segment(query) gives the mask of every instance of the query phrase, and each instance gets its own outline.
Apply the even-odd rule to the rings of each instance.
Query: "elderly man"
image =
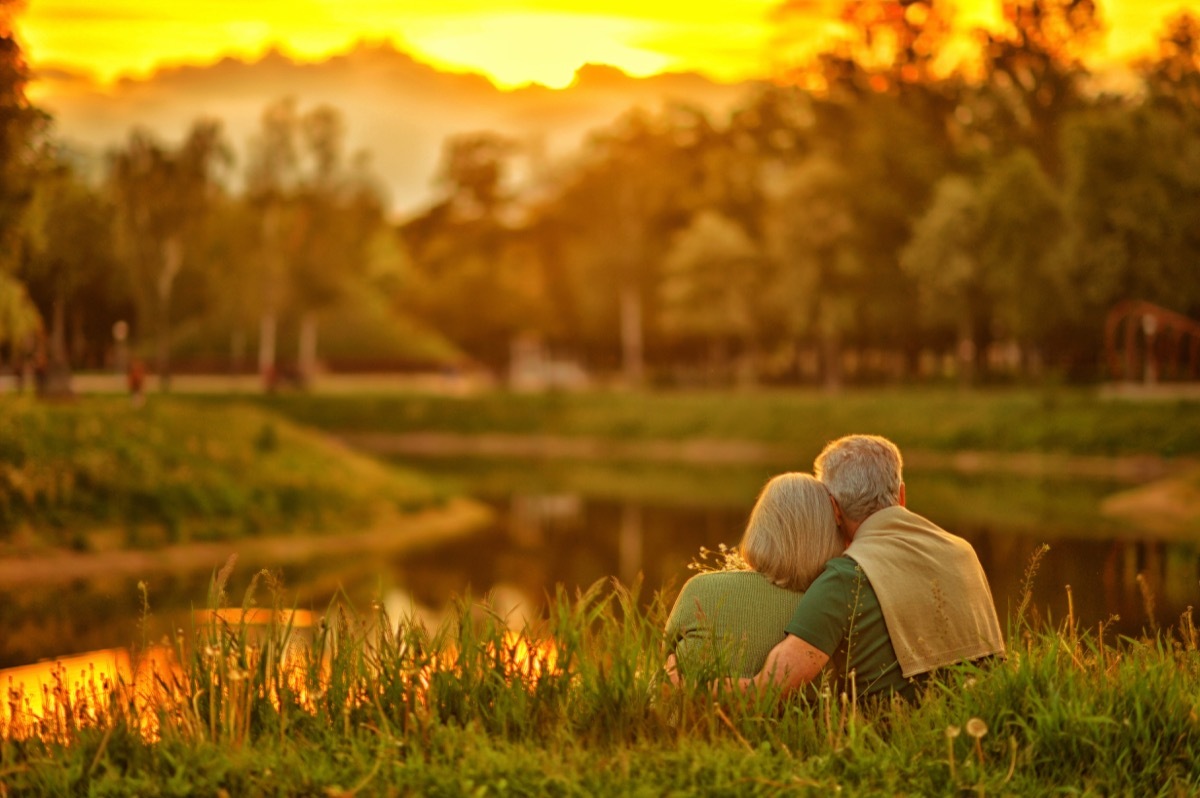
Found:
[[[837,521],[849,544],[844,555],[833,559],[800,600],[783,641],[775,646],[758,676],[742,680],[744,687],[775,683],[788,692],[813,681],[831,659],[835,670],[847,679],[853,674],[856,693],[861,696],[891,692],[913,698],[921,675],[950,664],[1004,653],[1004,643],[987,579],[970,544],[906,509],[900,452],[894,444],[879,436],[853,435],[829,443],[815,461],[814,473],[829,489]]]

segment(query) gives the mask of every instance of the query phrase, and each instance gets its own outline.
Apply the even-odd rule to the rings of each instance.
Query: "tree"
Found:
[[[984,46],[986,101],[977,105],[975,125],[986,130],[997,149],[1024,147],[1034,153],[1045,172],[1056,180],[1061,180],[1065,169],[1060,140],[1064,118],[1087,105],[1082,84],[1087,72],[1082,59],[1103,28],[1096,0],[1014,0],[1003,4],[1007,30],[983,33]]]
[[[1063,233],[1063,217],[1058,195],[1030,152],[1021,151],[994,164],[979,179],[957,174],[944,177],[936,187],[931,205],[914,226],[913,237],[901,254],[901,266],[915,281],[925,324],[949,324],[956,336],[961,380],[969,383],[981,368],[987,348],[997,333],[1030,344],[1053,325],[1048,320],[1066,301],[1053,260]]]
[[[757,338],[759,319],[755,306],[762,293],[763,257],[758,247],[738,224],[713,210],[699,212],[688,227],[677,234],[664,261],[661,291],[662,325],[667,332],[701,339],[709,345],[711,367],[716,372],[723,367],[729,343],[741,343],[743,350],[751,350]]]
[[[155,330],[157,368],[164,391],[170,384],[170,343],[173,289],[203,219],[218,192],[217,168],[231,159],[218,122],[205,120],[196,122],[181,146],[174,150],[159,143],[144,131],[134,131],[125,147],[109,154],[109,183],[116,208],[119,250],[129,273],[142,324]]]
[[[1170,110],[1154,105],[1135,109],[1107,109],[1077,120],[1067,132],[1071,155],[1067,171],[1066,200],[1072,222],[1071,259],[1067,281],[1074,286],[1079,299],[1077,322],[1097,330],[1106,310],[1121,299],[1143,299],[1186,313],[1200,312],[1200,278],[1195,267],[1200,258],[1200,211],[1194,199],[1200,194],[1200,136]]]
[[[260,230],[257,269],[259,277],[260,316],[258,367],[260,375],[268,382],[276,369],[278,318],[285,304],[287,248],[289,238],[286,233],[285,224],[290,199],[299,181],[298,171],[299,157],[297,139],[298,118],[294,99],[286,98],[267,106],[261,117],[259,133],[251,140],[246,170],[245,199],[258,218]]]
[[[831,390],[840,387],[842,380],[841,358],[843,337],[855,322],[854,306],[862,273],[861,262],[853,244],[857,228],[851,203],[846,172],[830,158],[814,154],[793,172],[789,186],[774,204],[771,213],[770,238],[778,269],[767,293],[773,304],[774,318],[780,319],[788,335],[813,337],[820,343],[825,386]]]
[[[28,71],[11,23],[21,4],[12,0],[0,0],[0,344],[7,342],[16,349],[25,349],[27,341],[40,333],[42,323],[23,283],[13,275],[22,258],[22,228],[33,193],[36,161],[40,142],[46,127],[46,117],[29,103],[25,93]]]
[[[521,151],[516,141],[492,132],[482,131],[451,137],[444,144],[436,182],[442,193],[440,201],[402,227],[402,236],[413,262],[413,278],[408,287],[406,302],[424,322],[441,332],[480,360],[500,369],[507,362],[513,337],[538,326],[544,307],[535,251],[527,231],[523,230],[521,210],[514,205],[509,181],[514,157]]]
[[[112,273],[115,261],[112,237],[112,209],[101,193],[82,180],[63,153],[47,153],[41,166],[25,228],[25,252],[21,271],[34,296],[50,307],[49,365],[54,391],[69,391],[69,364],[66,324],[69,313],[75,317],[77,329],[83,329],[82,315],[86,306],[98,310],[104,299],[97,277]]]
[[[1151,104],[1170,107],[1178,115],[1190,117],[1194,125],[1200,112],[1200,17],[1185,11],[1170,19],[1158,40],[1158,52],[1156,58],[1142,62],[1139,68],[1147,87]]]

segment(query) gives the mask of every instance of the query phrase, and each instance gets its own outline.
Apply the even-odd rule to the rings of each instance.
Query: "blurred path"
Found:
[[[421,392],[460,395],[495,387],[482,376],[434,373],[397,373],[393,374],[326,374],[315,377],[308,388],[309,392],[321,394],[385,393]],[[181,374],[171,377],[171,393],[218,394],[265,394],[264,380],[257,374],[228,375],[224,374]],[[76,394],[128,394],[126,378],[120,374],[87,372],[72,375],[71,388]],[[0,375],[0,395],[16,390],[13,375]],[[152,373],[146,377],[145,391],[149,394],[159,393],[159,381]],[[286,392],[294,389],[285,385],[281,390]]]

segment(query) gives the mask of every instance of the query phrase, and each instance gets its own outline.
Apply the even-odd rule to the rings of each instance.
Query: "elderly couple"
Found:
[[[753,508],[739,550],[751,570],[714,571],[695,576],[685,584],[667,623],[668,672],[703,680],[735,676],[745,690],[776,684],[785,694],[817,680],[824,671],[860,697],[892,693],[913,700],[926,676],[942,666],[1003,654],[1005,647],[987,579],[970,544],[906,509],[901,456],[895,444],[878,436],[852,435],[830,443],[814,461],[815,476],[789,472],[769,480]]]

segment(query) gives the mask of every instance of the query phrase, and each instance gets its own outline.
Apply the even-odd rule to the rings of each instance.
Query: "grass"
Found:
[[[666,689],[660,677],[663,601],[644,607],[634,590],[602,584],[572,598],[559,592],[544,623],[515,632],[483,606],[463,601],[453,621],[434,631],[372,612],[362,617],[335,603],[318,626],[307,633],[289,625],[278,593],[272,599],[275,620],[263,628],[213,619],[181,634],[154,671],[72,690],[64,681],[48,690],[44,710],[11,713],[0,727],[0,794],[243,795],[772,795],[843,790],[857,794],[1195,794],[1200,788],[1200,643],[1189,613],[1172,631],[1128,639],[1076,628],[1071,617],[1054,629],[1013,617],[1008,659],[987,669],[965,665],[944,672],[917,705],[856,704],[835,687],[779,702],[773,697],[712,696],[705,684]],[[224,573],[215,580],[210,603],[224,604]],[[253,583],[242,606],[253,604]]]
[[[117,399],[94,398],[67,404],[45,404],[17,397],[0,397],[0,547],[68,546],[83,550],[115,546],[144,547],[193,539],[216,539],[299,530],[327,530],[362,524],[383,511],[413,509],[442,501],[445,489],[415,473],[376,462],[261,408],[231,404],[216,406],[156,397],[141,409]],[[105,540],[98,529],[116,529],[117,540]]]
[[[392,395],[283,395],[260,400],[297,421],[337,432],[386,433],[437,431],[470,435],[484,433],[580,436],[619,440],[746,440],[794,448],[797,462],[808,463],[829,439],[854,432],[872,432],[890,437],[904,449],[952,453],[967,451],[1028,452],[1099,456],[1147,454],[1169,457],[1200,454],[1200,425],[1193,423],[1200,403],[1186,400],[1143,403],[1104,400],[1088,389],[964,391],[937,388],[867,389],[833,396],[814,391],[598,393],[525,395],[495,392],[459,397],[418,394]]]

